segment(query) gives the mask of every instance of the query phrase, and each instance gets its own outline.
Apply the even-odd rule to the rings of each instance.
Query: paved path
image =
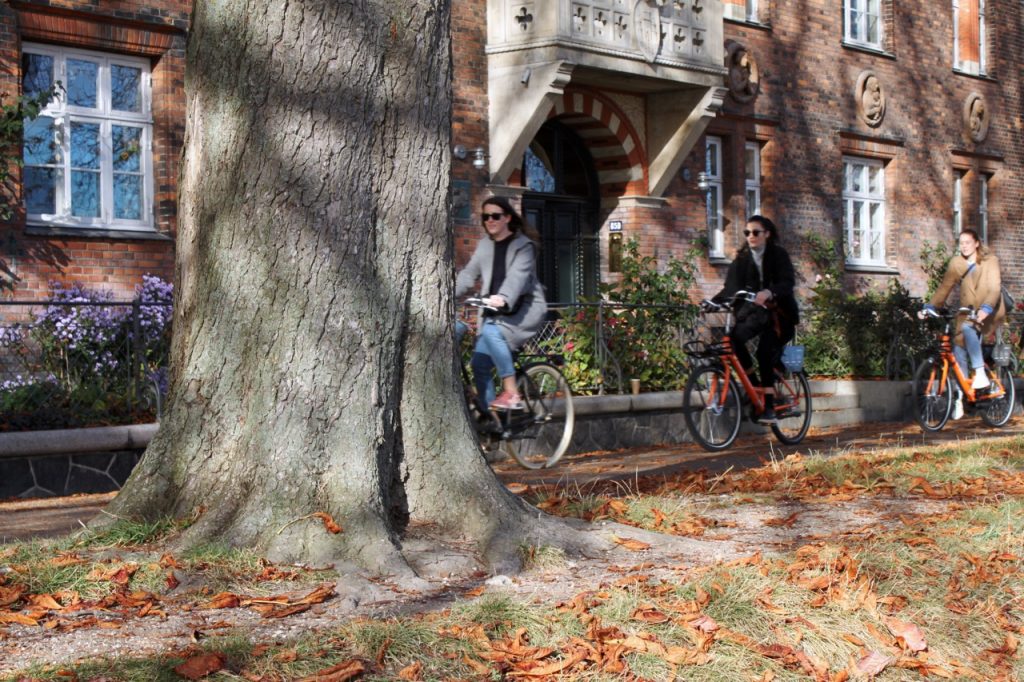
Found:
[[[875,423],[823,430],[813,430],[799,446],[780,446],[770,433],[744,435],[725,453],[709,453],[692,444],[665,445],[661,447],[587,453],[568,456],[553,470],[525,471],[511,460],[493,464],[498,477],[506,483],[516,482],[535,486],[547,484],[592,485],[601,481],[625,481],[670,475],[674,472],[704,469],[714,472],[753,467],[795,452],[806,454],[838,454],[849,451],[870,450],[886,447],[933,444],[960,440],[1024,434],[1024,419],[1017,417],[1004,429],[991,429],[975,417],[950,424],[939,434],[924,435],[916,425],[893,423]],[[114,493],[0,503],[0,542],[61,535],[80,528],[98,513],[114,497]]]

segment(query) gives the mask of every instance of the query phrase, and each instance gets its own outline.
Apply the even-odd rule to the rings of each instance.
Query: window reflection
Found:
[[[118,65],[111,65],[111,106],[113,110],[137,112],[141,111],[141,100],[140,93],[142,69]]]
[[[97,87],[98,65],[93,62],[75,59],[67,59],[67,85],[68,101],[71,105],[90,108],[97,108]]]
[[[54,57],[47,55],[24,53],[23,58],[23,91],[26,97],[33,97],[49,89],[53,85]]]

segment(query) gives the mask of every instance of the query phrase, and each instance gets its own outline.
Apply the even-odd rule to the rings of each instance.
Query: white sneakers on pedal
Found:
[[[975,370],[972,382],[972,387],[975,391],[989,387],[991,383],[984,368]]]

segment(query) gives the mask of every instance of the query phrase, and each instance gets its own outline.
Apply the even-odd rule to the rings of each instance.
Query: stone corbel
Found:
[[[547,118],[552,107],[562,95],[570,80],[575,64],[561,60],[549,63],[512,66],[489,70],[489,170],[491,183],[506,184],[511,174],[519,165],[525,150]]]
[[[728,90],[723,87],[711,87],[650,94],[647,101],[648,119],[648,130],[647,153],[649,161],[649,195],[662,196],[709,122],[721,108]]]

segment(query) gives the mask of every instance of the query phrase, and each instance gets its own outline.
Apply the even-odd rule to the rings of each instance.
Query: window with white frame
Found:
[[[750,22],[759,22],[758,5],[758,0],[746,0],[746,19]]]
[[[722,138],[706,135],[705,149],[706,153],[705,170],[707,185],[705,198],[706,202],[709,255],[713,257],[725,258],[724,233],[724,219],[722,163]]]
[[[987,37],[986,18],[986,0],[953,0],[953,69],[976,75],[987,73],[986,54]]]
[[[953,202],[953,233],[954,237],[958,236],[963,230],[963,187],[964,173],[961,171],[954,171]]]
[[[153,230],[153,175],[151,151],[152,126],[150,69],[148,60],[45,45],[27,44],[23,45],[23,92],[27,97],[46,90],[59,81],[64,87],[36,119],[25,123],[23,151],[23,197],[29,223],[98,229]]]
[[[882,27],[881,0],[844,0],[844,38],[846,42],[882,50]]]
[[[746,213],[745,218],[761,213],[761,164],[760,145],[755,142],[746,142],[745,147],[745,209]]]
[[[979,180],[979,209],[978,234],[981,240],[982,244],[988,245],[988,214],[989,192],[989,175],[981,174]]]
[[[845,157],[844,162],[843,200],[844,204],[844,243],[847,265],[885,265],[885,222],[884,167],[881,161],[854,157]]]

